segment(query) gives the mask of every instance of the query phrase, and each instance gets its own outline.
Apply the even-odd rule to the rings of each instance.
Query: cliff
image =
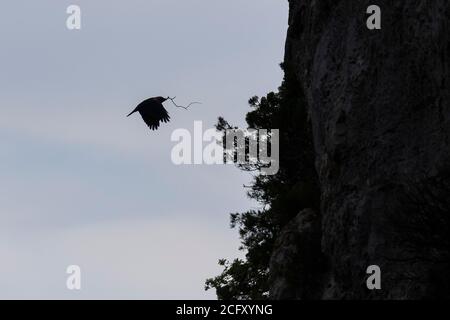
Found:
[[[311,211],[302,212],[281,232],[271,263],[272,298],[375,299],[408,299],[450,297],[450,244],[450,189],[449,185],[450,149],[449,59],[450,53],[450,2],[446,0],[400,0],[396,1],[332,0],[291,0],[288,35],[286,44],[285,65],[294,70],[305,92],[311,121],[316,159],[315,165],[320,182],[321,208],[316,219]],[[382,30],[369,30],[366,26],[366,8],[374,3],[382,9]],[[381,270],[382,290],[369,290],[366,285],[366,267],[377,264]]]

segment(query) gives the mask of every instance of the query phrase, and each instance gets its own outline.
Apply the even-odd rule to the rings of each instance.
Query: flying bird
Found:
[[[168,123],[170,119],[170,117],[167,111],[163,106],[163,102],[164,102],[170,98],[158,97],[153,97],[146,100],[142,102],[129,114],[126,116],[128,117],[134,113],[139,112],[142,118],[147,125],[151,130],[155,130],[159,128],[160,122]]]

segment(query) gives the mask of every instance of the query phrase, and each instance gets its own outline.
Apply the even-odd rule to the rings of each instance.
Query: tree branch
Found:
[[[191,102],[189,105],[185,106],[181,106],[176,104],[174,100],[177,97],[170,98],[172,97],[168,97],[169,101],[170,99],[174,105],[179,108],[184,108],[182,109],[188,110],[189,107],[194,104],[201,104],[201,102]]]

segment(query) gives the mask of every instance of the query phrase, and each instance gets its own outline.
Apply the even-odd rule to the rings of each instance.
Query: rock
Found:
[[[271,258],[270,267],[272,277],[270,278],[271,288],[270,295],[271,299],[312,299],[316,293],[317,282],[320,281],[321,266],[322,264],[320,250],[320,222],[319,217],[312,209],[305,209],[298,214],[294,219],[283,228],[276,242],[274,251]]]
[[[449,247],[442,246],[450,213],[441,215],[437,206],[422,210],[431,204],[424,200],[421,207],[405,201],[411,189],[431,188],[433,179],[442,178],[450,165],[450,75],[449,68],[450,46],[450,2],[446,0],[426,1],[422,0],[376,1],[382,12],[382,30],[368,30],[366,26],[366,9],[373,1],[349,0],[291,0],[288,35],[286,45],[285,66],[294,69],[306,95],[312,125],[316,155],[316,165],[321,187],[321,248],[329,264],[326,283],[317,279],[309,282],[304,272],[312,269],[317,254],[308,257],[307,244],[313,242],[316,227],[312,213],[301,213],[282,233],[272,259],[273,298],[302,298],[306,295],[331,299],[392,299],[449,297],[449,278],[442,270],[449,269]],[[428,217],[442,217],[443,223],[435,224],[437,218],[431,218],[428,228],[417,222],[415,234],[424,235],[422,242],[409,243],[403,240],[409,234],[405,227],[414,221],[423,219],[423,212],[431,212]],[[366,286],[366,267],[374,264],[380,266],[382,273],[382,290],[369,291]],[[294,282],[288,281],[288,275],[299,273]],[[435,234],[443,238],[440,244],[433,240]]]

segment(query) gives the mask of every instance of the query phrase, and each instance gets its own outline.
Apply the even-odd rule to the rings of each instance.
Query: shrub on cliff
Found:
[[[252,109],[246,116],[246,121],[249,127],[255,129],[280,129],[280,169],[276,175],[262,175],[257,166],[238,166],[241,170],[257,172],[253,182],[248,191],[248,196],[261,204],[261,209],[231,214],[231,228],[238,228],[242,244],[240,250],[246,251],[245,260],[237,259],[232,262],[220,259],[219,264],[224,267],[224,271],[219,275],[206,281],[206,289],[215,289],[219,299],[268,299],[269,285],[269,263],[275,240],[281,228],[285,225],[304,208],[313,208],[318,212],[320,197],[317,178],[314,165],[314,153],[310,123],[301,85],[288,67],[281,65],[286,74],[278,92],[272,92],[261,98],[254,97],[249,100],[249,104]],[[220,117],[217,127],[220,131],[233,127],[225,120]]]

